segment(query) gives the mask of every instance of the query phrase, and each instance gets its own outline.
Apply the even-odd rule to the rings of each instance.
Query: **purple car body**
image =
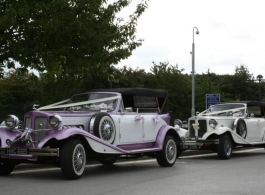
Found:
[[[39,163],[50,163],[60,167],[65,178],[70,179],[77,179],[81,177],[85,168],[86,162],[90,160],[96,160],[105,165],[111,165],[121,158],[138,158],[144,156],[148,156],[156,158],[159,165],[163,167],[173,166],[179,154],[181,139],[181,133],[179,129],[170,126],[171,117],[168,108],[168,93],[164,90],[158,90],[138,88],[120,88],[118,89],[103,89],[93,90],[72,96],[70,99],[36,109],[25,114],[23,127],[18,130],[18,120],[16,116],[10,114],[5,121],[6,127],[0,127],[0,175],[7,175],[11,173],[16,165],[20,163],[34,162]]]

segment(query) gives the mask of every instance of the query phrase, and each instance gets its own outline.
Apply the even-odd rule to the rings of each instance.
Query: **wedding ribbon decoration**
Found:
[[[144,123],[144,117],[139,115],[135,116],[135,121],[142,121],[140,122]]]
[[[192,125],[195,130],[197,130],[201,127],[199,127],[199,123],[193,123]]]
[[[138,115],[136,116],[135,117],[135,121],[141,120],[145,119],[143,118],[145,117]]]
[[[195,123],[192,124],[193,127],[195,131],[195,137],[197,140],[198,136],[198,131],[200,127],[199,126],[198,120],[199,119],[195,118]]]
[[[100,105],[99,103],[99,108],[102,109],[107,109],[107,104],[103,103],[102,103]]]
[[[101,98],[99,99],[86,101],[74,103],[66,103],[71,99],[69,99],[56,103],[42,107],[41,107],[36,110],[45,110],[58,108],[62,108],[78,106],[84,105],[88,104],[99,103],[106,101],[119,99],[122,97],[118,95],[113,97]],[[62,104],[65,103],[67,104]]]
[[[30,134],[33,132],[34,132],[34,130],[27,128],[22,132],[18,130],[17,132],[21,133],[20,137],[17,137],[15,140],[11,141],[10,145],[9,146],[8,146],[9,148],[11,144],[12,144],[20,140],[22,141],[29,140],[32,144],[33,142],[33,141]],[[34,145],[33,146],[34,148]]]
[[[158,116],[154,116],[153,119],[154,123],[157,124],[159,123],[159,117]]]
[[[24,138],[25,138],[25,139],[30,137],[31,138],[30,134],[34,131],[33,130],[28,128],[27,127],[21,135],[21,139]]]
[[[257,125],[260,126],[261,122],[259,118],[257,121]]]

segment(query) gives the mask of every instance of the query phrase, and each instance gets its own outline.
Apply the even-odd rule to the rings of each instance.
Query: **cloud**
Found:
[[[208,69],[217,74],[234,74],[236,66],[240,66],[242,64],[246,65],[254,76],[262,73],[265,78],[265,61],[264,57],[265,49],[265,26],[263,21],[265,17],[264,6],[265,8],[265,1],[261,0],[250,1],[246,0],[187,0],[183,1],[169,0],[160,1],[156,0],[149,2],[149,7],[139,20],[137,31],[137,36],[144,39],[143,45],[135,50],[132,56],[125,60],[121,61],[118,66],[125,65],[135,67],[149,71],[153,60],[157,63],[167,61],[173,65],[178,64],[179,68],[184,68],[187,73],[191,73],[191,54],[193,38],[193,27],[199,27],[200,35],[194,35],[195,49],[195,68],[197,73],[206,73]]]

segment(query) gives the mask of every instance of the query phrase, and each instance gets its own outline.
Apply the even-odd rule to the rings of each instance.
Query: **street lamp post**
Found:
[[[259,101],[261,101],[261,92],[260,83],[263,78],[263,76],[262,75],[258,75],[257,78],[257,79],[259,82]]]
[[[194,27],[193,30],[193,36],[192,51],[192,103],[191,116],[195,116],[195,67],[194,63],[195,59],[195,50],[194,35],[194,31],[196,28],[196,34],[199,34],[199,31],[197,27]]]

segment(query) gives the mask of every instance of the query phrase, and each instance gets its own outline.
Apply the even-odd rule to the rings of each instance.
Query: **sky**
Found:
[[[260,74],[265,78],[265,0],[150,0],[148,4],[148,8],[139,19],[137,27],[137,38],[144,39],[143,45],[135,49],[129,58],[120,62],[116,67],[126,66],[135,69],[143,69],[148,73],[153,65],[152,63],[168,62],[172,65],[178,65],[178,69],[184,69],[184,73],[190,74],[192,69],[192,57],[191,53],[192,49],[193,37],[195,46],[195,73],[200,74],[210,72],[220,75],[227,74],[235,74],[235,69],[241,65],[245,65],[251,74],[255,77]],[[122,11],[120,15],[126,15],[131,11],[140,0],[132,0],[130,7]],[[196,26],[199,31],[199,35],[192,31]]]

